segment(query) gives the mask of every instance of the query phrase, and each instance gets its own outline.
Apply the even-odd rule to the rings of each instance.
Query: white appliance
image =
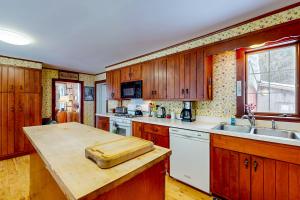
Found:
[[[170,147],[172,151],[170,162],[170,174],[172,177],[190,185],[203,191],[210,194],[210,152],[209,133],[189,130],[174,128],[170,128]]]
[[[125,136],[130,136],[132,135],[131,130],[131,120],[130,118],[126,118],[126,116],[111,116],[110,119],[110,132],[118,134]]]

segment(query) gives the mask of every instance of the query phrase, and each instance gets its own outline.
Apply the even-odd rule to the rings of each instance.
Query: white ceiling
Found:
[[[34,38],[35,42],[27,46],[15,46],[0,42],[0,55],[10,56],[36,60],[55,65],[62,66],[66,69],[91,73],[98,73],[103,72],[105,66],[147,53],[220,29],[273,10],[298,2],[297,0],[173,0],[49,0],[0,0],[0,26],[23,32]]]

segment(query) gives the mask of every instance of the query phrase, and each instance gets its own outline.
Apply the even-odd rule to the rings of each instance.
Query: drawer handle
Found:
[[[256,173],[258,166],[258,162],[256,161],[254,161],[254,170]]]
[[[244,160],[244,164],[246,168],[248,168],[249,162],[247,158]]]

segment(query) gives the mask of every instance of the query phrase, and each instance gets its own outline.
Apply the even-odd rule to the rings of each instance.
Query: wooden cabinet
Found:
[[[111,100],[115,99],[117,100],[121,98],[120,83],[120,77],[121,75],[120,70],[112,70],[114,71],[110,71],[106,72],[106,76],[107,90],[107,98]]]
[[[217,136],[212,134],[211,147],[211,189],[212,193],[224,198],[229,199],[257,200],[261,199],[265,200],[282,199],[291,199],[289,200],[299,199],[300,195],[298,190],[300,183],[300,161],[297,159],[284,158],[289,155],[285,151],[295,151],[294,153],[300,152],[300,148],[292,146],[277,144],[224,136]],[[275,154],[279,149],[282,154]],[[263,145],[267,148],[259,148]],[[273,154],[276,158],[272,158]]]
[[[167,82],[166,80],[167,88],[167,99],[175,99],[198,100],[212,100],[212,56],[208,56],[204,57],[203,49],[200,48],[178,54],[171,55],[167,57]]]
[[[133,136],[142,138],[142,135],[143,123],[139,122],[132,122],[132,134]]]
[[[121,69],[121,82],[126,82],[130,81],[141,80],[141,64],[136,64],[134,65],[122,68]]]
[[[109,117],[97,116],[96,117],[96,128],[103,129],[101,130],[109,131],[110,127],[109,121]]]
[[[25,136],[22,128],[25,126],[41,125],[41,117],[41,70],[1,65],[0,66],[0,117],[1,115],[0,124],[0,160],[18,155],[25,154],[32,151],[33,148]]]
[[[143,90],[143,99],[166,99],[167,95],[167,65],[167,61],[165,57],[157,59],[153,61],[146,62],[142,64],[142,70]]]

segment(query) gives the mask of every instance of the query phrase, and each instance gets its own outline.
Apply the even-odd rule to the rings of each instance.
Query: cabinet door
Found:
[[[263,187],[264,189],[264,163],[263,158],[254,156],[252,156],[251,159],[251,199],[255,200],[259,200],[264,198]]]
[[[7,92],[11,93],[14,92],[14,84],[15,86],[14,81],[15,81],[14,72],[14,67],[2,66],[2,75],[1,73],[2,77],[1,79],[2,85],[2,92],[7,93]]]
[[[24,93],[17,93],[15,97],[15,114],[16,112],[15,119],[15,149],[16,153],[22,152],[25,150],[25,146],[24,144],[25,140],[25,136],[23,132],[23,128],[25,124],[25,120],[24,116],[25,116],[24,104],[25,102]]]
[[[276,161],[272,159],[270,159],[264,158],[263,165],[264,163],[263,169],[264,167],[264,186],[263,191],[264,189],[264,200],[274,200],[275,198],[275,192],[276,190],[275,185],[276,167],[275,165]]]
[[[212,148],[211,160],[212,164],[211,169],[212,167],[211,175],[212,175],[211,179],[212,183],[212,187],[211,189],[213,193],[221,196],[227,198],[229,198],[229,158],[229,151],[227,150],[222,149],[218,148]]]
[[[288,199],[289,193],[289,173],[289,163],[278,161],[276,161],[276,187],[276,200]],[[299,192],[299,187],[298,190],[297,192]],[[268,184],[267,182],[266,184]],[[298,178],[299,180],[299,177]]]
[[[1,105],[1,125],[1,141],[2,155],[7,155],[8,153],[8,114],[9,110],[8,105],[8,93],[2,93],[1,98],[2,98]]]
[[[167,99],[179,99],[181,90],[180,89],[180,73],[179,56],[180,55],[176,54],[167,57]]]
[[[39,94],[37,93],[41,93],[41,70],[34,70],[34,81],[33,92]]]
[[[143,89],[143,99],[152,99],[154,95],[154,65],[153,61],[149,61],[142,64],[142,71]]]
[[[121,71],[121,82],[127,82],[131,80],[130,78],[131,76],[131,68],[130,66],[128,67],[124,67],[120,69]]]
[[[106,71],[106,76],[107,92],[107,99],[109,99],[109,100],[113,98],[113,80],[112,76],[113,78],[112,73],[113,75],[112,71],[108,71],[107,73]]]
[[[250,183],[251,177],[251,159],[250,155],[241,153],[239,155],[239,195],[240,199],[246,200],[250,200],[251,188],[251,181]]]
[[[140,80],[141,80],[141,64],[136,64],[131,66],[130,77],[131,81]]]
[[[120,78],[120,70],[115,70],[113,73],[113,99],[120,99],[121,97]]]
[[[139,122],[132,122],[132,135],[136,137],[142,138],[142,126],[143,124]]]
[[[22,68],[15,68],[15,92],[18,93],[23,93],[24,91],[25,84],[24,79],[25,75],[24,77],[24,69]]]
[[[156,59],[155,62],[154,83],[154,98],[157,99],[166,99],[167,91],[167,87],[166,66],[166,58],[159,58],[161,59]]]
[[[182,92],[184,95],[184,99],[196,99],[197,97],[197,51],[195,50],[191,50],[193,51],[184,52],[181,56],[180,67],[182,71],[184,68],[184,87],[182,84]]]
[[[8,103],[7,101],[8,109],[8,125],[7,129],[8,139],[8,154],[12,154],[14,153],[14,149],[15,135],[14,137],[15,131],[15,126],[14,128],[15,122],[15,102],[14,93],[8,93]]]
[[[290,164],[289,165],[289,199],[292,200],[300,199],[300,194],[299,190],[300,186],[300,165]]]
[[[25,92],[28,93],[34,93],[35,85],[35,71],[32,69],[24,69],[24,78]]]

